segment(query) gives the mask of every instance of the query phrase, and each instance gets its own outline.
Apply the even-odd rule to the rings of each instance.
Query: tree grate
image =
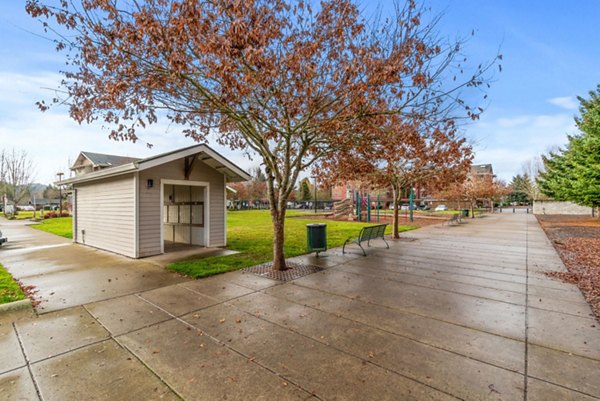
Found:
[[[286,261],[287,270],[282,271],[274,270],[272,268],[272,262],[262,264],[242,269],[242,271],[254,274],[263,277],[286,282],[314,273],[325,270],[323,268],[313,265],[308,265],[300,263]]]

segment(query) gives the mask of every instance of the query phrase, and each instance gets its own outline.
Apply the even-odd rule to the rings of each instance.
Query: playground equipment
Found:
[[[345,199],[338,202],[333,203],[333,213],[335,219],[346,218],[353,214],[353,203],[352,199]]]
[[[356,192],[355,201],[355,207],[356,211],[357,221],[372,222],[371,210],[373,205],[371,203],[371,197],[369,193],[364,193]],[[380,210],[382,206],[379,194],[377,197],[377,202],[375,206],[376,216],[376,221],[379,222],[380,220]]]

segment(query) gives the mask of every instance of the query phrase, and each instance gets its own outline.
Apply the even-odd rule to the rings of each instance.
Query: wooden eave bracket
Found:
[[[184,171],[185,179],[188,180],[192,170],[197,155],[191,155],[193,156],[189,156],[185,157],[184,162]]]

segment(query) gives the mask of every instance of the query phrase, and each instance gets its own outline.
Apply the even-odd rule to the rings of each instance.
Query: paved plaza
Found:
[[[322,266],[322,271],[285,283],[238,271],[195,281],[164,271],[148,261],[130,261],[56,240],[45,254],[38,246],[0,249],[0,262],[18,277],[38,281],[41,293],[48,299],[44,313],[31,317],[22,313],[0,315],[0,399],[9,400],[377,400],[600,400],[600,327],[577,287],[544,277],[544,271],[564,270],[563,264],[532,214],[493,214],[454,226],[436,225],[405,233],[387,249],[382,241],[375,239],[364,258],[358,247],[349,246],[350,254],[334,248],[317,258],[311,255],[294,258],[297,262]],[[93,291],[87,292],[76,283],[89,269],[98,279]],[[80,267],[74,254],[94,252]],[[117,289],[108,277],[126,277]],[[59,290],[65,302],[56,301],[50,294]],[[40,269],[35,275],[28,271],[29,261]]]

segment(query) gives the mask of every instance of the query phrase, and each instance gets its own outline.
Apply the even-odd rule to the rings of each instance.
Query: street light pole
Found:
[[[60,213],[59,217],[62,217],[62,186],[60,183],[61,180],[62,182],[62,176],[65,174],[61,172],[59,172],[57,173],[59,184],[59,209]]]
[[[314,176],[315,184],[315,193],[314,197],[315,209],[315,215],[317,212],[317,178],[318,177]]]
[[[409,206],[410,218],[410,222],[413,222],[414,220],[413,216],[414,200],[414,192],[415,188],[413,187],[410,188],[409,201]]]

